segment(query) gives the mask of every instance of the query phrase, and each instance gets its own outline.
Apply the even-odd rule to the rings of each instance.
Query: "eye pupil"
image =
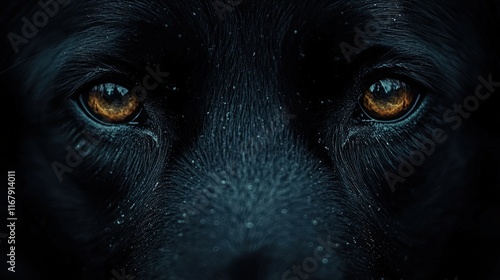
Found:
[[[384,121],[397,119],[409,112],[416,99],[416,94],[409,88],[407,84],[401,81],[393,79],[384,79],[377,82],[368,87],[368,88],[362,96],[360,102],[363,109],[368,116],[376,120],[380,120]]]
[[[105,83],[93,87],[88,92],[83,103],[87,109],[93,116],[102,121],[110,123],[123,123],[131,121],[136,116],[140,110],[140,103],[139,99],[135,94],[124,87],[113,83]]]
[[[128,89],[118,85],[110,83],[106,83],[108,84],[102,84],[93,88],[92,91],[97,92],[99,92],[105,101],[111,104],[116,104],[118,105],[122,103],[129,95]]]

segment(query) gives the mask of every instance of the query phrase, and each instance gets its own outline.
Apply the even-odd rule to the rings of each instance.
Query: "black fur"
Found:
[[[17,170],[16,273],[1,269],[7,279],[110,279],[126,273],[138,279],[219,279],[500,279],[499,139],[497,135],[500,86],[467,117],[445,116],[455,103],[462,104],[486,80],[500,81],[498,48],[494,40],[499,34],[497,1],[358,1],[354,0],[284,1],[153,1],[73,1],[59,5],[59,10],[34,37],[13,47],[7,34],[22,34],[23,16],[30,20],[41,7],[33,1],[11,1],[2,14],[2,64],[0,79],[6,108],[15,109],[5,117],[7,142],[4,147],[7,168]],[[149,67],[168,73],[145,97],[140,124],[104,125],[93,120],[79,104],[79,95],[98,83],[112,82],[131,87],[142,83]],[[368,121],[359,108],[358,99],[368,84],[386,76],[404,80],[423,95],[418,107],[403,120],[390,123]],[[387,182],[386,174],[398,174],[398,169],[440,127],[447,137],[404,182]]]

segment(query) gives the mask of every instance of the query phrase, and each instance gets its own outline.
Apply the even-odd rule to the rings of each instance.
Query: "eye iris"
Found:
[[[106,84],[102,84],[94,87],[90,90],[88,95],[87,104],[92,112],[105,121],[115,123],[123,122],[129,119],[138,110],[140,103],[137,96],[124,87],[115,84],[110,83]]]
[[[384,119],[384,120],[397,118],[407,112],[411,107],[415,98],[413,94],[406,84],[398,80],[386,79],[387,80],[382,80],[370,86],[363,96],[362,99],[362,105],[370,116],[379,119]]]

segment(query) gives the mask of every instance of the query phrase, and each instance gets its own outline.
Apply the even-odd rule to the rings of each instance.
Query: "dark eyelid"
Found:
[[[434,92],[433,88],[429,85],[427,81],[418,76],[413,73],[408,72],[406,69],[398,67],[391,67],[385,66],[383,67],[370,69],[358,78],[357,82],[359,88],[366,88],[378,81],[385,79],[391,79],[398,80],[405,83],[411,89],[423,94],[433,94]]]
[[[136,73],[135,68],[122,62],[113,61],[105,62],[73,60],[69,59],[60,66],[61,72],[56,76],[56,81],[58,86],[56,90],[62,94],[64,98],[68,98],[75,94],[80,90],[89,86],[107,81],[130,86],[134,85],[133,74]]]
[[[420,88],[426,92],[435,92],[436,90],[432,85],[433,77],[439,76],[433,63],[427,57],[416,57],[389,47],[383,46],[374,46],[360,52],[347,67],[350,68],[353,73],[357,73],[356,78],[356,82],[363,85],[370,84],[382,78],[392,78],[401,80],[407,83],[411,86],[415,86]]]
[[[97,86],[101,84],[108,83],[113,83],[129,89],[133,88],[135,85],[134,81],[129,77],[123,74],[109,71],[103,71],[99,69],[95,71],[90,71],[86,76],[82,77],[75,81],[75,84],[71,85],[61,85],[60,90],[64,90],[66,98],[71,98],[91,89],[92,87]]]

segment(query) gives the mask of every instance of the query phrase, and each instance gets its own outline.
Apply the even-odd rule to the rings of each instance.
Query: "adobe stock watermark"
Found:
[[[96,138],[87,131],[83,131],[81,135],[83,134],[84,138],[75,148],[69,145],[65,147],[66,152],[67,151],[64,164],[57,161],[52,161],[51,165],[60,183],[64,182],[63,181],[63,175],[66,173],[72,173],[75,168],[82,164],[84,157],[90,153],[90,149],[97,147],[101,142],[101,138]]]
[[[145,70],[148,74],[143,77],[141,85],[136,86],[131,90],[134,94],[138,95],[140,101],[143,101],[146,97],[148,91],[152,91],[157,89],[160,85],[165,82],[165,79],[171,74],[168,72],[162,72],[160,68],[160,64],[154,64],[154,69],[149,65],[145,66]]]
[[[31,20],[24,16],[20,19],[23,23],[20,34],[12,32],[7,33],[7,37],[16,55],[19,51],[21,45],[25,45],[29,43],[29,40],[33,38],[38,34],[40,29],[44,28],[48,24],[49,18],[55,17],[59,13],[60,9],[60,5],[65,5],[69,3],[69,0],[49,0],[45,1],[41,0],[37,3],[40,9],[33,14]]]
[[[339,44],[339,46],[344,57],[349,64],[353,60],[350,58],[354,55],[359,53],[368,47],[368,41],[371,37],[375,37],[379,35],[381,31],[384,26],[389,26],[390,23],[396,20],[392,15],[399,14],[400,9],[399,4],[397,0],[391,0],[391,5],[394,5],[391,11],[391,15],[383,15],[379,14],[374,16],[373,20],[369,21],[364,27],[364,30],[357,26],[353,28],[355,35],[353,39],[353,44],[344,41]]]
[[[440,128],[434,128],[431,135],[420,142],[418,149],[411,152],[407,159],[400,159],[397,170],[397,174],[385,171],[385,178],[392,192],[396,191],[395,184],[405,182],[407,178],[415,172],[416,168],[420,166],[435,152],[437,145],[442,144],[448,139],[448,135],[444,129]],[[489,98],[496,90],[500,86],[500,82],[495,82],[491,73],[486,80],[482,75],[477,78],[479,82],[475,89],[475,93],[464,98],[462,104],[453,104],[452,109],[446,110],[443,114],[443,121],[448,124],[451,124],[451,129],[456,130],[462,126],[464,120],[469,118],[471,114],[479,109],[481,103]]]
[[[215,0],[213,1],[212,2],[212,6],[213,6],[215,10],[217,15],[221,21],[224,20],[226,14],[234,11],[235,8],[243,2],[243,0]]]
[[[313,252],[313,255],[308,257],[304,258],[301,263],[297,265],[293,265],[290,269],[284,272],[282,276],[282,280],[305,280],[309,278],[309,276],[318,270],[320,264],[326,264],[332,256],[334,249],[339,247],[341,245],[339,243],[335,243],[331,241],[331,237],[332,236],[328,235],[325,242],[320,236],[316,240],[319,244],[319,246],[316,246]]]
[[[97,138],[87,131],[83,131],[79,136],[84,136],[82,141],[75,147],[69,145],[65,147],[66,152],[65,160],[65,164],[54,160],[51,165],[60,183],[63,183],[63,175],[66,173],[72,173],[74,169],[81,165],[83,162],[85,157],[91,153],[90,149],[96,148],[101,142],[102,138]],[[142,85],[135,86],[132,90],[133,93],[137,95],[139,101],[143,101],[146,97],[148,92],[157,89],[165,80],[170,74],[169,72],[162,72],[159,64],[155,64],[153,69],[150,65],[145,67],[145,70],[148,74],[143,77],[142,81]]]

